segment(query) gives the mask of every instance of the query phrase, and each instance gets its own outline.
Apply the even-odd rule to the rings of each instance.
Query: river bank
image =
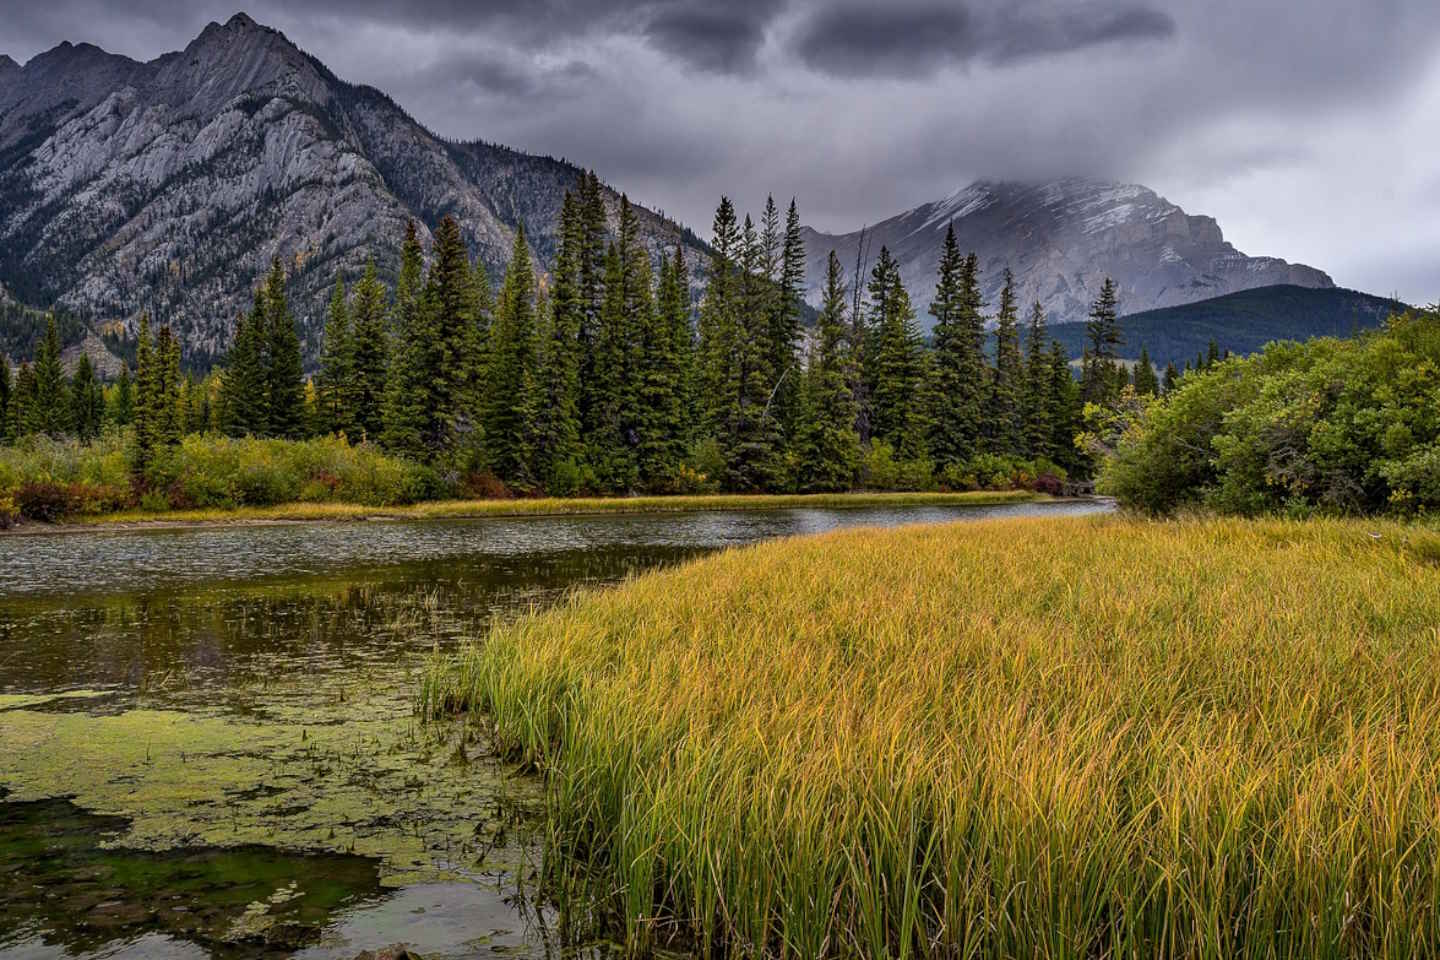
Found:
[[[320,522],[368,522],[502,518],[776,510],[941,507],[975,507],[1052,501],[1050,496],[1024,491],[971,491],[963,492],[932,492],[765,495],[684,495],[617,498],[552,498],[431,501],[402,506],[381,507],[344,503],[293,503],[275,506],[177,511],[134,510],[80,517],[58,523],[24,522],[0,532],[0,536],[85,532],[100,529],[176,529],[238,525],[260,526]]]

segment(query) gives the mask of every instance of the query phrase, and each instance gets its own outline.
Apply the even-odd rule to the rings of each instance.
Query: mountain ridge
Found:
[[[961,252],[975,251],[980,259],[983,292],[990,309],[997,303],[1005,267],[1014,271],[1021,308],[1039,300],[1055,324],[1082,321],[1107,275],[1118,282],[1123,306],[1136,310],[1184,304],[1243,289],[1286,283],[1323,289],[1335,286],[1324,271],[1274,258],[1245,256],[1228,243],[1214,217],[1189,214],[1147,187],[1080,177],[1040,181],[978,180],[937,201],[916,206],[864,230],[832,235],[807,228],[807,300],[817,302],[828,252],[834,248],[846,267],[875,258],[883,245],[896,257],[922,326],[930,327],[927,311],[933,295],[939,256],[946,230],[953,224]]]
[[[64,43],[31,59],[0,92],[0,207],[13,212],[0,223],[0,281],[22,302],[58,307],[132,328],[142,308],[176,328],[188,353],[200,359],[224,354],[235,318],[273,255],[284,259],[292,272],[292,298],[312,357],[335,269],[355,278],[373,255],[384,276],[394,275],[404,223],[414,218],[424,240],[443,214],[456,215],[472,253],[498,274],[520,225],[541,265],[549,265],[556,247],[555,226],[563,193],[584,173],[577,165],[486,143],[444,141],[379,90],[342,80],[279,32],[242,14],[207,26],[185,48],[141,63],[91,45]],[[682,226],[638,205],[641,237],[653,253],[683,242],[697,263],[705,246]],[[619,192],[605,188],[612,222],[618,210]]]

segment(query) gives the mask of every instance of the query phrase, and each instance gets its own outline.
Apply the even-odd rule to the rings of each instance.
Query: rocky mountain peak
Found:
[[[941,200],[915,207],[863,231],[848,234],[807,233],[811,301],[818,301],[825,259],[833,248],[847,265],[876,256],[883,245],[895,256],[922,325],[929,326],[928,308],[934,293],[940,249],[946,230],[953,226],[961,250],[976,252],[981,261],[983,293],[993,309],[1007,268],[1014,273],[1022,305],[1039,300],[1053,322],[1082,321],[1106,276],[1119,283],[1123,310],[1133,312],[1188,303],[1246,289],[1279,284],[1326,288],[1334,285],[1324,272],[1274,258],[1246,256],[1227,242],[1213,217],[1192,215],[1145,186],[1078,177],[1036,182],[983,180],[964,186]]]

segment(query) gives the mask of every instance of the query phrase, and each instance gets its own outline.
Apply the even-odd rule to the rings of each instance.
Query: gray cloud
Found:
[[[1070,7],[1033,3],[926,3],[904,2],[888,5],[861,3],[818,6],[801,23],[792,40],[796,52],[810,67],[839,76],[886,74],[906,77],[926,74],[941,66],[981,59],[998,64],[1049,54],[1063,54],[1110,42],[1164,39],[1175,34],[1175,20],[1163,10],[1108,0],[1094,0]]]
[[[855,0],[406,0],[246,0],[248,14],[281,30],[347,80],[377,85],[444,137],[483,139],[582,162],[645,204],[664,208],[704,233],[721,192],[754,210],[768,193],[798,197],[805,220],[823,229],[848,230],[942,195],[972,179],[1078,174],[1141,181],[1196,213],[1214,214],[1240,249],[1313,262],[1347,285],[1424,300],[1440,299],[1440,199],[1431,158],[1440,147],[1440,5],[1431,0],[1206,0],[899,0],[862,6]],[[209,20],[227,20],[241,0],[0,0],[6,6],[0,50],[22,61],[63,40],[94,42],[113,51],[146,58],[185,46]]]

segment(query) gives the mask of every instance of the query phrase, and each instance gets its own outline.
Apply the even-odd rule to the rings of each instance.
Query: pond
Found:
[[[493,758],[474,724],[420,724],[414,713],[416,685],[428,658],[482,634],[492,618],[553,601],[575,586],[603,584],[729,546],[837,528],[1036,514],[1071,515],[1109,509],[1102,501],[1064,501],[993,507],[874,508],[216,527],[25,535],[0,537],[0,958],[235,957],[345,958],[400,942],[426,957],[601,955],[606,944],[558,945],[549,911],[526,895],[536,856],[530,832],[541,801],[539,783]]]

